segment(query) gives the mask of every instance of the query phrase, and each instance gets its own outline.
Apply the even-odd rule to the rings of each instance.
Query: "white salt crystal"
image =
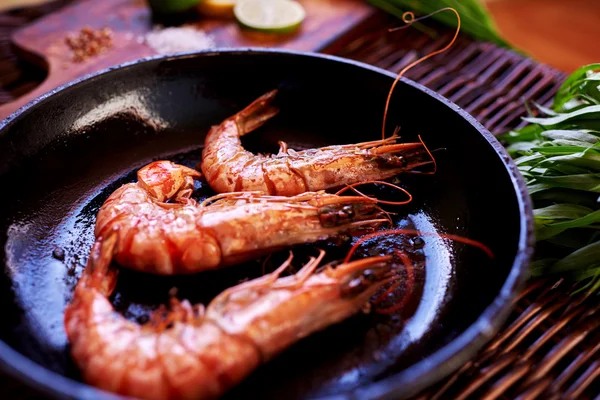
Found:
[[[157,27],[152,31],[145,35],[145,42],[158,53],[163,54],[167,54],[181,52],[195,51],[214,48],[216,45],[212,37],[200,30],[190,27],[173,27],[163,28]]]

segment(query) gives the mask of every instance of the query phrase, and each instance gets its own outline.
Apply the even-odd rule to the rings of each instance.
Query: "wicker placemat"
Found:
[[[582,294],[570,295],[578,289],[558,279],[533,281],[517,300],[515,309],[506,325],[488,347],[475,359],[463,366],[454,376],[422,394],[421,399],[533,399],[542,397],[552,399],[600,399],[600,322],[599,303],[597,297],[589,298]],[[433,58],[408,71],[406,76],[438,92],[465,109],[495,134],[524,125],[521,117],[526,115],[525,98],[547,106],[566,75],[523,56],[488,43],[476,42],[462,35],[449,51]],[[454,34],[449,30],[431,25],[437,38],[412,28],[388,33],[386,29],[399,25],[397,20],[383,17],[337,54],[396,72],[420,57],[444,46]]]
[[[493,341],[477,358],[466,364],[454,376],[423,393],[420,399],[536,399],[600,399],[596,385],[600,386],[600,305],[596,298],[589,298],[582,294],[570,296],[574,288],[561,279],[532,281],[518,299],[509,321]],[[409,71],[407,76],[442,94],[468,111],[495,134],[521,125],[521,118],[525,113],[523,98],[547,104],[564,78],[564,74],[525,57],[487,43],[475,42],[462,35],[451,50],[433,58]],[[397,21],[383,16],[369,24],[341,49],[336,50],[336,54],[397,72],[406,65],[421,56],[443,46],[450,39],[452,32],[430,23],[439,36],[433,37],[415,29],[387,32]],[[71,1],[60,0],[50,4],[0,14],[0,103],[8,102],[36,86],[44,77],[43,72],[19,60],[12,51],[8,38],[13,30]],[[0,375],[0,391],[2,398],[31,399],[41,397],[29,389]]]

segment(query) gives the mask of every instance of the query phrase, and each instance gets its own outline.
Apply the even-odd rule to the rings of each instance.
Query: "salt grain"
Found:
[[[175,27],[163,28],[157,27],[152,31],[145,35],[145,42],[158,53],[163,54],[167,54],[180,52],[197,51],[215,47],[216,45],[213,39],[203,31],[189,27]]]

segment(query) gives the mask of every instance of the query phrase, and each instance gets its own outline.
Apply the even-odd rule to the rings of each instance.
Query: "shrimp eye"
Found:
[[[321,223],[326,227],[332,227],[337,226],[348,223],[355,217],[355,213],[354,209],[352,205],[346,205],[340,208],[335,206],[325,207],[319,214]]]
[[[369,269],[368,269],[364,271],[363,271],[362,275],[366,280],[370,282],[374,282],[377,280],[377,276],[375,272],[373,270]]]
[[[375,204],[371,203],[355,203],[357,204],[333,205],[322,207],[319,211],[319,217],[321,224],[325,227],[333,227],[338,226],[352,222],[357,218],[365,218],[379,211]]]
[[[364,290],[365,285],[363,280],[361,276],[357,278],[353,279],[347,283],[347,284],[342,287],[342,296],[345,297],[354,297],[359,294]]]
[[[402,156],[392,156],[387,159],[387,162],[395,166],[398,166],[404,168],[408,166],[408,162],[406,158]]]
[[[347,217],[351,219],[352,218],[355,216],[355,213],[352,205],[345,205],[342,210],[346,215]]]

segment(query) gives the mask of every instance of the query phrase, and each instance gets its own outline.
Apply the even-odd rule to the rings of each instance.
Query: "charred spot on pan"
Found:
[[[337,246],[342,246],[346,244],[351,242],[352,238],[352,235],[348,234],[340,234],[336,236],[329,239],[328,242],[329,244]]]
[[[375,282],[379,281],[385,277],[389,270],[389,266],[388,268],[382,266],[381,268],[371,268],[359,271],[351,277],[350,277],[348,281],[341,286],[341,295],[345,298],[351,298],[359,295],[372,286]]]
[[[416,236],[409,239],[409,243],[416,249],[420,249],[424,247],[425,243],[422,237],[418,236]]]
[[[60,261],[64,261],[65,257],[65,250],[60,247],[56,247],[53,251],[52,256],[56,259]]]

